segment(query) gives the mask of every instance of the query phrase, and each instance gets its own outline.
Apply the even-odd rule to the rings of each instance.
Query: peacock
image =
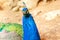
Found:
[[[8,32],[13,32],[13,31],[17,33],[19,36],[23,37],[23,28],[21,24],[15,23],[0,23],[0,32],[2,32],[4,30]]]
[[[24,33],[23,34],[23,40],[40,40],[40,36],[35,22],[32,15],[30,14],[26,6],[24,2],[23,3],[25,6],[22,10],[23,14],[22,20],[23,28]]]

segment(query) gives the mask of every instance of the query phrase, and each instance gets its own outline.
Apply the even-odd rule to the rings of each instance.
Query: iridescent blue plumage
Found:
[[[22,11],[27,11],[28,9],[27,8],[23,8]]]
[[[30,13],[29,13],[27,8],[23,7],[25,8],[22,9],[23,15],[24,13],[22,21],[23,25],[23,32],[24,30],[23,36],[23,40],[40,40],[40,38],[37,27],[33,18]]]

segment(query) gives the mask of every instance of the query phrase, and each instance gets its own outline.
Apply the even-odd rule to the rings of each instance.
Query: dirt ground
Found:
[[[60,40],[60,11],[58,12],[55,10],[60,10],[60,0],[55,0],[57,1],[50,1],[46,3],[43,3],[42,1],[39,3],[37,7],[31,10],[29,10],[30,12],[33,16],[37,26],[39,33],[41,37],[41,40]],[[15,12],[8,10],[9,11],[5,10],[1,10],[3,11],[0,11],[0,22],[8,23],[9,22],[22,24],[22,12],[21,11],[17,12]],[[46,20],[44,15],[44,14],[48,14],[48,12],[52,11],[53,13],[52,14],[52,15],[56,14],[53,12],[54,10],[57,14],[58,13],[56,17],[55,18],[50,20]],[[50,14],[49,16],[51,16]],[[42,17],[43,15],[44,17]]]
[[[55,12],[54,12],[53,11],[57,10],[60,10],[60,0],[56,0],[56,1],[49,2],[45,4],[42,2],[38,4],[40,5],[36,8],[37,9],[33,11],[36,13],[37,13],[34,18],[35,18],[35,20],[37,24],[38,29],[42,40],[60,40],[60,30],[59,32],[60,26],[60,16],[57,15],[58,16],[53,19],[49,20],[45,20],[45,18],[43,18],[40,16],[46,14],[51,11],[54,13],[52,13],[53,16],[56,12],[58,13],[57,11]],[[59,11],[59,15],[60,15],[60,11]],[[38,14],[37,12],[38,10]],[[49,14],[48,16],[50,16]],[[45,17],[45,16],[44,15],[44,17]]]

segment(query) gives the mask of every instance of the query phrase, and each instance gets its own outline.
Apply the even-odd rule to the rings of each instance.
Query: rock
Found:
[[[16,32],[4,32],[2,33],[1,31],[0,36],[0,40],[22,40],[22,37],[16,34]]]

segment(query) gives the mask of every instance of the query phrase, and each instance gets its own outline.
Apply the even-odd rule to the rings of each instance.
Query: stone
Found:
[[[0,34],[0,40],[22,40],[22,37],[17,35],[17,33],[15,32],[3,32],[3,30]]]

